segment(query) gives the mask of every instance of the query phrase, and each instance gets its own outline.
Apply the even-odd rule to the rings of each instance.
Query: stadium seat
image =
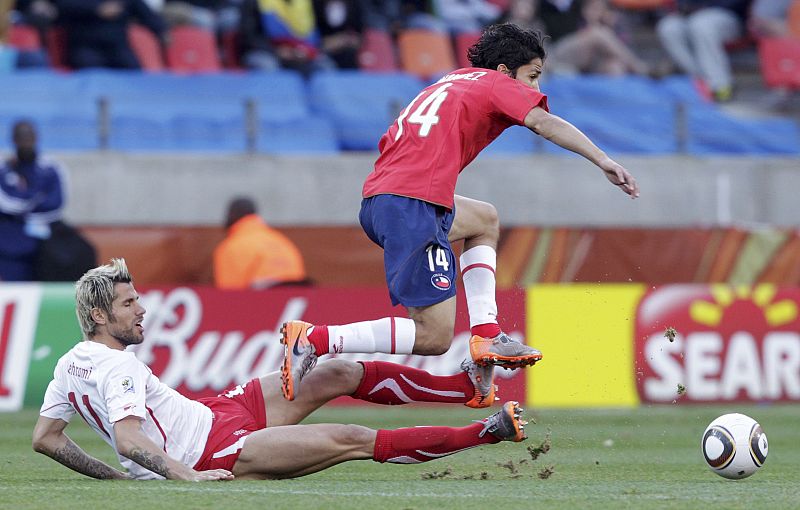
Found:
[[[413,76],[403,73],[363,73],[355,71],[340,71],[334,72],[318,73],[312,77],[309,86],[309,94],[312,110],[330,119],[335,127],[341,148],[347,150],[377,150],[379,139],[400,112],[419,92],[423,86],[422,82]]]
[[[792,38],[762,38],[759,42],[759,57],[763,79],[768,87],[777,87],[800,88],[800,39]]]
[[[509,157],[529,155],[533,154],[536,150],[537,136],[527,128],[522,126],[512,126],[504,131],[503,133],[481,152],[478,158],[493,157]]]
[[[670,101],[657,102],[631,101],[594,101],[593,100],[560,102],[551,106],[552,113],[563,117],[580,129],[603,149],[610,153],[635,154],[667,154],[676,152],[677,146],[675,131],[675,105]],[[544,147],[547,152],[563,154],[568,152],[554,144],[546,143]]]
[[[456,61],[453,54],[453,46],[448,34],[422,29],[409,29],[401,32],[398,37],[398,47],[402,69],[425,80],[436,79],[457,67]]]
[[[235,30],[228,30],[221,33],[220,38],[220,42],[222,58],[222,63],[224,68],[230,70],[237,70],[242,69],[240,58],[240,33]]]
[[[9,29],[7,43],[11,46],[19,50],[32,51],[38,50],[42,48],[41,40],[38,31],[33,27],[26,25],[12,25]]]
[[[472,67],[468,57],[468,49],[477,42],[481,35],[481,33],[460,33],[455,36],[455,45],[457,62],[459,67]]]
[[[133,151],[152,150],[197,151],[201,152],[242,151],[246,149],[247,102],[251,100],[254,105],[260,132],[286,128],[285,138],[294,137],[299,141],[303,141],[302,128],[310,126],[309,144],[314,144],[313,136],[330,137],[332,130],[328,124],[328,134],[316,123],[303,124],[310,115],[302,79],[298,73],[289,71],[265,73],[222,73],[195,75],[154,74],[107,70],[86,72],[89,93],[108,100],[110,119],[110,147],[116,149]],[[270,152],[298,152],[288,141],[281,143],[270,141],[256,144],[270,148]],[[324,147],[335,146],[335,140]]]
[[[364,33],[361,47],[358,56],[359,68],[364,71],[371,72],[393,72],[397,71],[399,67],[395,48],[390,34],[386,31],[375,29],[366,29]]]
[[[198,151],[203,152],[240,151],[245,149],[245,113],[243,100],[237,93],[239,81],[232,76],[214,75],[198,75],[192,76],[163,73],[156,74],[125,71],[96,70],[81,72],[87,78],[87,90],[90,94],[107,100],[109,116],[109,147],[116,150],[137,151]]]
[[[67,32],[63,27],[57,26],[51,26],[47,31],[45,35],[45,44],[49,59],[52,67],[61,70],[68,70],[69,66],[67,62]]]
[[[129,43],[137,57],[141,66],[144,71],[157,72],[165,71],[165,64],[160,43],[155,35],[143,26],[136,24],[130,24],[128,31],[128,35]]]
[[[339,154],[339,145],[334,127],[328,119],[320,116],[310,116],[305,118],[288,122],[278,122],[264,121],[260,122],[256,143],[256,150],[262,153],[288,155],[317,154]]]
[[[39,129],[41,146],[45,150],[88,150],[98,148],[97,104],[93,97],[85,92],[85,82],[82,77],[74,74],[65,75],[49,71],[18,71],[14,73],[0,76],[0,95],[3,99],[0,103],[0,133],[7,133],[12,123],[21,118],[31,119]]]
[[[190,26],[179,26],[171,29],[170,34],[171,41],[166,52],[168,67],[173,71],[179,73],[201,73],[218,72],[222,69],[214,35],[209,31]]]
[[[637,10],[648,10],[664,8],[670,6],[674,0],[612,0],[612,6],[622,9]]]
[[[720,154],[781,155],[800,155],[800,130],[794,121],[787,119],[743,119],[724,115],[718,108],[711,105],[704,108],[696,107],[688,110],[688,152],[695,155]]]
[[[788,29],[791,36],[796,38],[800,38],[800,0],[794,0],[790,6],[788,13],[787,19]]]

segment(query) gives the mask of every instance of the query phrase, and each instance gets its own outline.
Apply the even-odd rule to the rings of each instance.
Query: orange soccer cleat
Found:
[[[476,336],[471,337],[469,345],[471,357],[477,365],[493,365],[508,369],[514,369],[533,365],[542,359],[542,353],[538,350],[523,344],[501,332],[498,336],[491,338]]]
[[[284,346],[284,358],[281,367],[282,394],[289,401],[294,400],[300,381],[316,365],[317,359],[313,345],[308,341],[307,332],[311,324],[301,321],[290,321],[283,324],[281,331],[282,336],[280,341]]]

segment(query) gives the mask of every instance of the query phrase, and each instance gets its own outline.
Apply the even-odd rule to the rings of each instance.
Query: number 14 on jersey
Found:
[[[415,124],[419,125],[419,136],[424,137],[428,136],[432,127],[436,125],[439,121],[437,113],[442,104],[447,97],[447,89],[454,84],[446,83],[437,88],[416,107],[409,116],[409,113],[420,98],[425,92],[420,93],[408,106],[397,120],[398,126],[398,130],[395,138],[395,142],[399,139],[403,133],[404,126],[403,123],[407,117],[408,124]]]

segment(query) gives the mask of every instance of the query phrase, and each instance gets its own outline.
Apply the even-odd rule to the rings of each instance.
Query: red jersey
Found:
[[[456,183],[459,174],[482,150],[511,125],[524,125],[524,119],[531,109],[538,106],[547,109],[547,97],[530,87],[497,71],[475,68],[467,68],[457,70],[424,89],[403,111],[379,142],[380,155],[364,185],[362,194],[364,198],[380,194],[393,194],[405,196],[448,207],[453,208]]]

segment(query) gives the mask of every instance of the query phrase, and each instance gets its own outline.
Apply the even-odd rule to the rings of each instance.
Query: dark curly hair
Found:
[[[468,51],[468,57],[473,67],[496,70],[500,64],[506,64],[514,77],[519,67],[528,63],[535,58],[545,59],[546,55],[543,43],[544,36],[539,32],[532,30],[525,30],[511,23],[494,24],[486,28],[479,39]]]

